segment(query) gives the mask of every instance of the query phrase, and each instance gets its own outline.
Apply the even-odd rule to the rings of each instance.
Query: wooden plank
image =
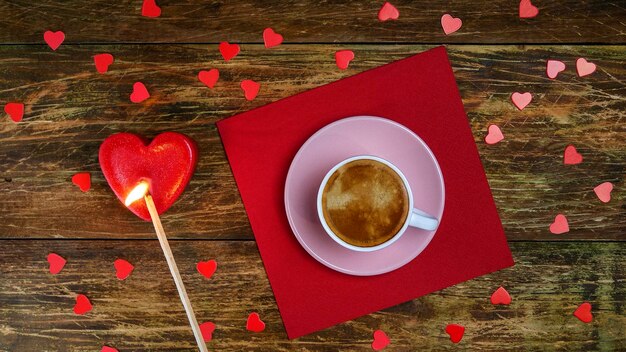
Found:
[[[217,45],[125,46],[68,46],[58,54],[28,46],[2,46],[0,90],[3,102],[16,100],[26,102],[25,121],[15,125],[5,116],[0,124],[0,181],[0,238],[153,238],[152,226],[137,219],[118,202],[104,181],[97,162],[97,151],[102,140],[114,132],[127,131],[153,136],[168,129],[186,133],[198,142],[201,155],[196,173],[184,195],[162,218],[170,238],[252,239],[252,234],[214,124],[220,119],[425,50],[429,46],[413,45],[378,46],[366,45],[285,45],[269,51],[258,45],[245,45],[241,55],[227,63],[218,58]],[[512,240],[539,239],[624,240],[626,224],[623,189],[626,172],[626,133],[624,97],[626,93],[624,82],[626,52],[622,46],[480,46],[463,45],[447,47],[471,125],[507,235]],[[96,74],[91,55],[109,51],[117,57],[108,74]],[[140,80],[147,84],[153,98],[142,104],[132,104],[128,98],[134,82]],[[337,70],[333,58],[335,49],[352,48],[357,56],[347,71]],[[252,103],[245,100],[238,84],[243,79],[255,79],[263,84],[259,95]],[[544,74],[546,58],[564,59],[569,68],[554,81]],[[562,166],[562,150],[572,142],[584,156],[584,163],[574,166]],[[558,236],[551,235],[547,228],[559,211],[568,216],[571,232]],[[220,80],[212,91],[197,80],[197,71],[214,67],[221,71]],[[90,192],[82,194],[70,181],[73,172],[91,171],[93,182]],[[576,57],[585,57],[598,65],[597,73],[579,79],[573,68]],[[593,187],[606,180],[615,183],[612,202],[602,204],[593,193]],[[489,147],[482,140],[490,122],[502,126],[505,141]],[[532,91],[534,101],[521,113],[510,102],[510,93]]]
[[[213,321],[217,326],[210,349],[224,351],[257,350],[305,350],[309,351],[344,350],[369,350],[373,330],[381,328],[391,337],[393,350],[458,349],[493,351],[541,350],[548,346],[558,346],[572,351],[593,350],[617,351],[626,348],[624,304],[626,297],[626,243],[512,242],[516,265],[511,268],[463,283],[389,309],[363,317],[293,341],[288,342],[255,243],[246,241],[173,241],[172,247],[199,321]],[[0,349],[14,351],[48,350],[69,351],[96,351],[104,344],[115,346],[121,351],[155,350],[190,351],[194,350],[194,340],[157,241],[74,241],[70,240],[20,241],[2,240],[3,254],[0,261]],[[55,277],[47,273],[46,255],[53,250],[69,259],[65,269]],[[118,281],[114,275],[113,262],[119,256],[135,264],[135,270],[126,281]],[[264,332],[256,334],[245,331],[246,316],[253,311],[258,311],[268,326]],[[466,334],[458,347],[451,344],[443,330],[449,322],[466,326]],[[511,306],[492,306],[489,301],[490,294],[502,284],[514,298]],[[579,321],[571,314],[582,301],[589,301],[593,306],[594,321],[587,325]],[[95,308],[84,316],[73,315],[72,310],[77,293],[87,294]],[[217,258],[218,269],[212,278],[207,280],[195,271],[195,262]]]
[[[121,42],[216,43],[224,40],[261,43],[263,29],[270,26],[283,35],[287,43],[334,42],[491,43],[624,43],[626,39],[626,11],[623,2],[615,0],[576,0],[532,1],[540,10],[538,17],[531,19],[520,19],[518,15],[519,1],[502,0],[446,1],[431,1],[427,4],[408,0],[391,1],[401,13],[397,21],[378,22],[377,15],[383,1],[267,1],[248,0],[230,1],[157,0],[163,12],[160,18],[148,18],[140,16],[142,0],[113,1],[97,0],[86,2],[78,0],[15,0],[0,3],[0,43],[43,43],[43,32],[47,30],[64,30],[68,43],[117,43]],[[440,18],[445,12],[462,19],[463,27],[457,33],[447,36],[441,31]]]

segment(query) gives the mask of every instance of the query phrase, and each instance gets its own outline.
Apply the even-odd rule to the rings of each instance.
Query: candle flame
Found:
[[[135,188],[131,190],[131,191],[126,198],[125,203],[126,206],[129,206],[134,202],[144,197],[148,192],[149,186],[147,182],[143,181],[141,181]]]

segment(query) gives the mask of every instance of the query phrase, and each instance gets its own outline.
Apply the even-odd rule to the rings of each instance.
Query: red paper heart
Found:
[[[78,294],[76,298],[76,303],[73,310],[75,314],[82,315],[92,310],[93,307],[87,296],[86,296],[82,294]]]
[[[49,253],[47,257],[47,260],[49,264],[49,272],[54,275],[55,275],[62,271],[67,261],[62,257],[55,253]]]
[[[547,76],[551,79],[555,79],[560,72],[564,71],[566,67],[564,63],[560,61],[556,60],[548,60],[546,66],[546,70]]]
[[[101,74],[103,74],[107,72],[110,65],[114,62],[114,56],[108,53],[101,53],[103,54],[98,54],[93,56],[94,61],[97,71]]]
[[[99,155],[100,166],[107,181],[120,201],[124,203],[128,193],[142,181],[147,181],[149,185],[149,191],[153,198],[157,210],[160,215],[169,208],[180,195],[191,178],[197,161],[197,149],[195,143],[188,137],[179,133],[171,132],[166,132],[159,135],[149,143],[138,136],[130,133],[120,133],[109,136],[100,146]],[[149,221],[150,217],[144,200],[138,200],[128,207],[131,211],[144,220]]]
[[[134,270],[134,266],[132,264],[125,260],[121,259],[116,259],[114,262],[114,267],[116,271],[116,277],[120,280],[124,280],[129,277],[133,270]]]
[[[589,323],[593,320],[593,316],[591,311],[592,307],[590,303],[586,302],[584,302],[575,310],[573,314],[581,321],[585,323]]]
[[[254,312],[251,312],[247,320],[246,327],[247,330],[254,332],[262,332],[265,328],[265,324],[260,318],[258,313]]]
[[[118,349],[111,347],[107,346],[103,346],[101,350],[101,352],[119,352]]]
[[[611,200],[611,193],[613,189],[613,184],[610,182],[604,182],[594,188],[594,191],[597,196],[602,202],[607,203]]]
[[[161,14],[161,8],[156,4],[155,0],[144,0],[142,7],[142,16],[147,17],[159,17]]]
[[[556,234],[560,234],[564,233],[569,232],[569,227],[567,219],[563,214],[558,214],[555,218],[554,222],[550,225],[549,229],[551,233]]]
[[[197,271],[201,274],[208,279],[210,279],[216,270],[217,268],[217,262],[214,260],[211,260],[203,262],[198,262],[196,266]]]
[[[257,95],[260,89],[260,84],[254,81],[250,80],[245,80],[241,82],[240,86],[244,93],[245,98],[249,101],[254,100]]]
[[[495,305],[509,305],[511,302],[511,298],[508,292],[501,285],[491,296],[491,303]]]
[[[136,82],[133,86],[133,91],[130,96],[130,98],[131,102],[136,103],[140,103],[144,101],[150,97],[150,95],[145,85],[141,82]]]
[[[199,325],[200,329],[205,342],[208,342],[212,340],[212,333],[214,332],[215,328],[216,327],[214,323],[210,322],[205,322]]]
[[[581,77],[589,75],[596,71],[596,66],[593,62],[588,62],[585,58],[578,58],[576,62],[577,74]]]
[[[24,113],[24,104],[15,102],[10,102],[5,105],[4,110],[10,117],[16,123],[21,121],[23,117]]]
[[[56,50],[63,42],[65,40],[65,36],[64,32],[60,31],[53,32],[51,31],[46,31],[44,34],[44,40],[52,50]]]
[[[355,56],[352,50],[342,50],[341,51],[337,51],[335,54],[335,58],[336,64],[338,68],[343,70],[347,69],[350,63],[354,58]]]
[[[572,145],[568,145],[564,150],[564,154],[563,161],[565,165],[571,165],[580,164],[583,160],[583,156],[577,152],[576,148]]]
[[[459,18],[455,18],[452,16],[448,14],[444,14],[441,18],[441,25],[443,29],[445,34],[448,35],[457,31],[461,28],[462,24],[462,20]]]
[[[219,50],[221,54],[225,61],[228,61],[237,56],[240,51],[240,46],[237,44],[231,44],[228,42],[221,42],[219,45]]]
[[[513,103],[520,111],[524,109],[532,100],[532,94],[529,92],[521,93],[517,92],[515,92],[511,95],[511,99]]]
[[[497,125],[491,124],[488,128],[488,133],[486,137],[485,138],[485,142],[490,145],[495,144],[499,142],[504,139],[504,137],[500,129]]]
[[[385,2],[378,12],[378,17],[379,21],[386,21],[390,19],[395,20],[399,19],[399,12],[396,7],[395,7],[391,4],[389,2]]]
[[[382,350],[387,347],[390,343],[390,339],[389,338],[384,331],[380,330],[376,330],[373,334],[374,339],[371,345],[372,349],[376,351],[378,351]]]
[[[521,0],[519,6],[519,17],[522,18],[532,18],[537,16],[539,12],[538,8],[532,4],[530,0]]]
[[[456,343],[460,342],[463,337],[465,329],[465,327],[457,324],[450,324],[448,325],[447,325],[445,330],[448,335],[450,336],[450,340],[454,343]]]
[[[90,189],[91,185],[91,180],[90,173],[88,172],[81,172],[83,173],[78,173],[72,176],[72,183],[79,187],[79,188],[82,192],[86,192]]]
[[[266,28],[263,32],[263,36],[265,47],[268,48],[274,47],[280,45],[283,41],[283,36],[277,33],[271,28]]]
[[[219,71],[216,69],[212,69],[208,71],[203,70],[198,73],[198,79],[203,83],[210,88],[213,88],[219,78]]]

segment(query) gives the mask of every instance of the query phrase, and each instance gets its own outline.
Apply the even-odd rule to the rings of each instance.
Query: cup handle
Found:
[[[413,209],[411,215],[410,214],[409,226],[431,231],[437,229],[439,225],[439,221],[432,216],[418,209]]]

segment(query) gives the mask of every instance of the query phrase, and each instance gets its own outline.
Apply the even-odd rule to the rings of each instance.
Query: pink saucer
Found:
[[[356,155],[374,155],[390,161],[402,171],[409,181],[414,197],[414,206],[434,216],[440,220],[443,212],[445,195],[443,177],[436,158],[425,143],[414,133],[403,125],[384,118],[368,116],[357,116],[339,120],[322,128],[306,141],[293,159],[287,176],[285,188],[285,204],[288,220],[296,238],[306,251],[321,263],[332,269],[351,275],[368,276],[386,273],[401,267],[417,257],[426,247],[437,232],[411,228],[396,242],[381,250],[370,252],[356,252],[343,247],[330,238],[321,225],[316,211],[316,198],[318,189],[326,173],[335,165],[343,160]]]

